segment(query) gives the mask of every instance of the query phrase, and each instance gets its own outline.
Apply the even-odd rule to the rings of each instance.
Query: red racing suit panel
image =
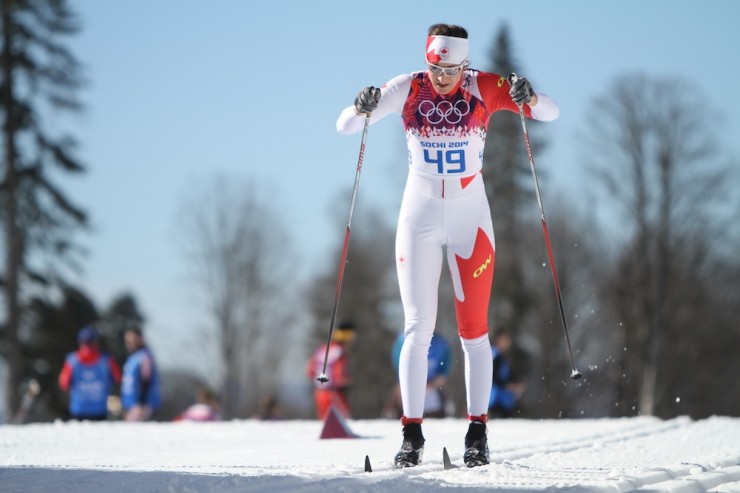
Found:
[[[462,300],[457,296],[455,300],[456,316],[460,336],[466,339],[473,339],[488,333],[488,323],[487,316],[494,271],[495,257],[495,251],[486,231],[479,229],[477,233],[472,255],[468,258],[464,258],[459,255],[454,255],[464,296]]]

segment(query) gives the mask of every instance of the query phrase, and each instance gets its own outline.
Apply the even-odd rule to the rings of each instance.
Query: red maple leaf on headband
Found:
[[[433,48],[429,48],[434,38],[430,36],[427,40],[426,47],[427,52],[426,55],[427,61],[431,63],[439,63],[441,59],[439,55],[435,51]]]

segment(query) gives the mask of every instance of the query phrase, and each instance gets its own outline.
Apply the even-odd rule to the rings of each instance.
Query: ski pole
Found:
[[[570,376],[574,380],[582,377],[582,375],[576,368],[568,330],[567,322],[563,305],[562,297],[549,235],[544,208],[542,203],[536,170],[525,121],[525,117],[523,109],[523,105],[518,105],[525,145],[534,182],[537,201],[540,209],[542,226],[553,280],[563,327],[569,353],[572,372]],[[508,79],[511,86],[518,81],[518,77],[515,73],[511,73]]]
[[[369,123],[370,116],[368,113],[365,118],[358,161],[355,175],[348,221],[346,228],[337,281],[336,285],[334,302],[330,321],[330,325],[324,358],[322,372],[317,378],[319,382],[324,383],[330,380],[326,374],[326,369],[328,357],[340,296],[345,266],[347,262],[347,255],[351,229],[351,225],[360,178]]]

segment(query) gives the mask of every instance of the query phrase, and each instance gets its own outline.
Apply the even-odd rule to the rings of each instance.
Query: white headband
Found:
[[[447,63],[456,65],[460,65],[468,60],[468,39],[457,37],[437,35],[427,37],[426,48],[426,58],[427,62],[435,64],[442,63]]]

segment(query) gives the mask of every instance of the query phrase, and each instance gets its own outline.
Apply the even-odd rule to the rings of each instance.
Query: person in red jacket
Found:
[[[314,396],[316,409],[316,417],[323,420],[332,405],[347,419],[351,416],[350,408],[346,394],[350,381],[348,370],[347,349],[355,337],[354,325],[350,322],[343,322],[333,331],[326,364],[326,374],[329,378],[328,382],[322,383],[316,380],[323,370],[324,358],[326,354],[326,344],[320,345],[314,352],[307,365],[307,375],[315,384]]]
[[[68,354],[59,377],[59,385],[62,391],[69,392],[69,413],[73,419],[101,421],[107,419],[107,400],[113,386],[121,383],[121,371],[114,359],[101,352],[99,344],[99,335],[93,326],[86,326],[78,332],[78,351]]]

